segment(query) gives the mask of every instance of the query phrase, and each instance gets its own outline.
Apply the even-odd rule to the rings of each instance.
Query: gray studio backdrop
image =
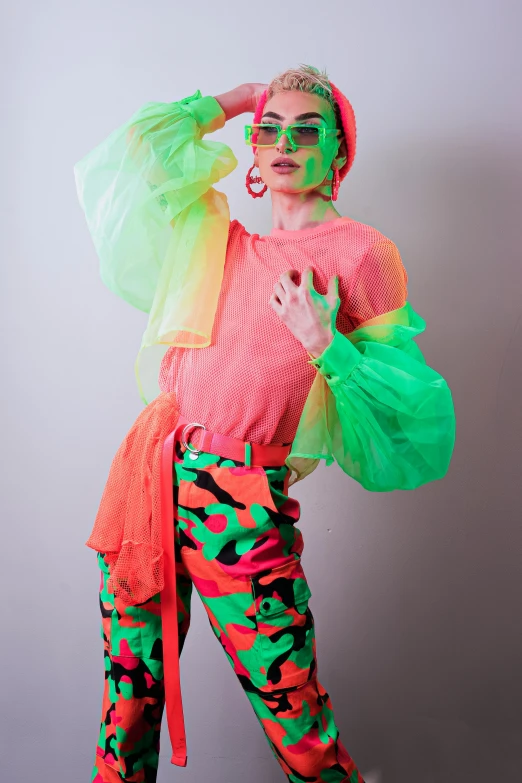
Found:
[[[359,131],[356,163],[341,190],[338,211],[378,228],[397,244],[409,275],[409,299],[428,325],[418,342],[428,362],[446,378],[455,396],[457,443],[448,477],[412,492],[369,493],[334,466],[320,468],[290,492],[301,501],[305,568],[312,591],[320,675],[331,696],[344,743],[362,771],[383,783],[518,783],[522,780],[521,669],[522,652],[520,499],[522,408],[520,225],[521,203],[520,4],[514,0],[364,1],[252,4],[242,0],[144,3],[133,0],[40,3],[21,1],[2,10],[2,305],[2,556],[3,602],[1,766],[1,783],[89,783],[98,732],[104,671],[98,600],[99,577],[94,553],[85,546],[114,452],[142,407],[134,382],[133,363],[147,317],[111,294],[99,279],[97,259],[74,189],[73,164],[148,100],[177,100],[196,91],[216,95],[246,81],[268,82],[277,72],[303,61],[324,68],[353,101]],[[190,765],[185,769],[172,767],[165,722],[159,783],[275,783],[284,777],[194,592],[193,619],[181,665]],[[243,184],[253,154],[243,141],[243,126],[252,116],[242,114],[215,135],[234,148],[240,166],[217,187],[228,195],[231,212],[253,232],[270,232],[270,200],[251,200]]]

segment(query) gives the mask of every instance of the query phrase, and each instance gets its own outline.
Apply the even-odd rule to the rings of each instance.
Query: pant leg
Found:
[[[188,454],[178,451],[175,460],[175,482],[178,486],[176,536],[187,571],[205,606],[211,627],[248,698],[263,729],[275,757],[291,783],[364,783],[363,779],[339,737],[330,697],[318,680],[314,619],[308,603],[311,593],[301,562],[303,546],[302,534],[295,525],[299,517],[299,502],[287,496],[289,473],[287,468],[245,468],[243,464],[204,453],[194,460]]]
[[[100,605],[102,618],[101,631],[104,647],[105,679],[102,702],[102,715],[94,765],[91,779],[92,783],[155,783],[157,778],[161,724],[165,700],[164,692],[161,612],[160,593],[138,606],[125,606],[106,589],[110,570],[102,555],[98,553],[98,562],[101,570],[100,591]],[[180,560],[176,563],[179,617],[180,654],[189,628],[192,583]]]

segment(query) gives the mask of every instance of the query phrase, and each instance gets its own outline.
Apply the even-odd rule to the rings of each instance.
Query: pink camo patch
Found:
[[[248,634],[252,634],[252,628],[249,628],[246,626],[234,623],[231,623],[230,626],[239,632],[246,635]]]
[[[285,501],[279,508],[280,513],[284,514],[292,518],[297,522],[300,518],[301,513],[300,504],[297,499],[288,497]]]
[[[139,659],[133,655],[133,657],[127,656],[113,656],[113,661],[118,663],[124,667],[125,669],[130,670],[136,669],[139,665]]]
[[[220,589],[214,580],[208,580],[200,578],[193,574],[192,579],[194,585],[200,593],[208,597],[214,598],[215,597],[221,597],[227,593]]]
[[[264,475],[265,472],[262,467],[252,467],[248,468],[247,466],[239,466],[237,467],[232,467],[228,468],[229,472],[234,475],[240,476],[247,475]]]
[[[318,730],[315,728],[311,728],[305,736],[296,744],[287,746],[288,750],[294,754],[305,754],[317,745],[323,744],[320,738]]]
[[[219,533],[223,532],[226,528],[227,524],[227,517],[223,514],[213,514],[206,517],[205,524],[211,532],[215,533]]]
[[[139,664],[139,658],[137,658],[129,646],[127,639],[122,639],[120,643],[120,655],[112,658],[126,668],[131,670],[136,668]]]

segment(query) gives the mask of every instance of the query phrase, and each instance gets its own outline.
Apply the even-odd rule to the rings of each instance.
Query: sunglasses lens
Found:
[[[278,129],[277,126],[267,125],[253,125],[252,143],[255,145],[264,146],[270,146],[274,144],[277,138],[277,133]]]
[[[319,131],[317,127],[309,125],[310,126],[300,126],[293,129],[293,134],[295,142],[298,146],[315,146],[318,144],[319,136]]]

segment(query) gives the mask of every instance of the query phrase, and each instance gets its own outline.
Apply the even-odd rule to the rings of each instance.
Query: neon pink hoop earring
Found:
[[[340,178],[339,169],[335,167],[334,171],[334,175],[332,181],[332,192],[331,197],[332,201],[337,201],[338,193],[340,185]]]
[[[260,176],[251,176],[251,173],[255,167],[256,164],[253,164],[249,170],[246,177],[246,187],[248,191],[253,198],[262,197],[268,188],[268,187],[263,181]],[[261,191],[257,192],[253,191],[250,184],[260,184],[263,183],[264,187]]]

